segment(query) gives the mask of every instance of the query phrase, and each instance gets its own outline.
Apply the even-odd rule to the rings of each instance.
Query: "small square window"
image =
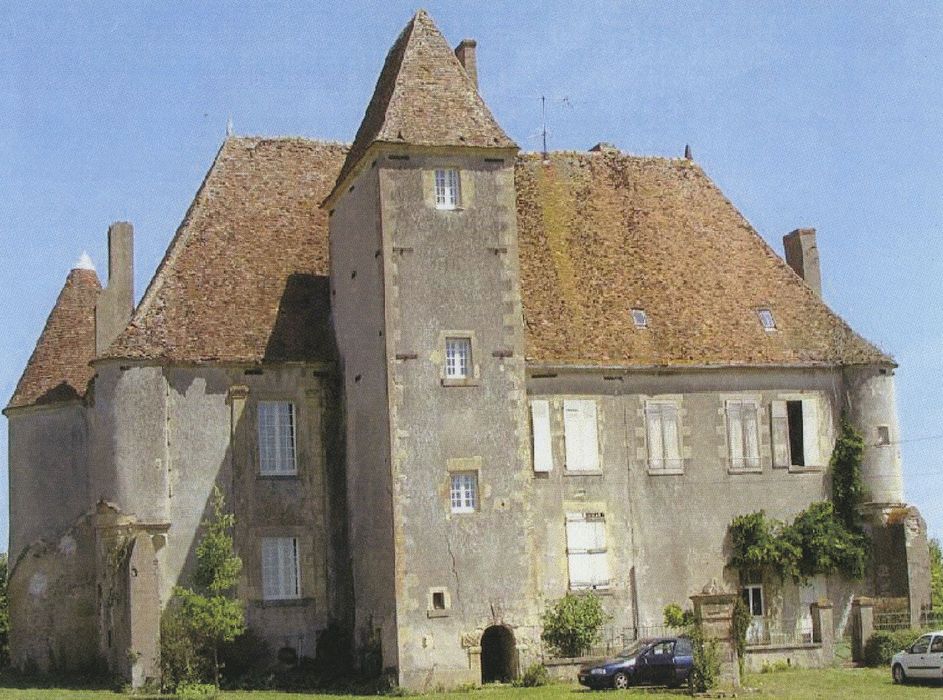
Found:
[[[469,513],[477,511],[477,473],[472,472],[451,473],[451,483],[450,494],[451,512],[456,513]]]
[[[459,176],[457,169],[441,169],[435,171],[435,192],[436,208],[450,210],[460,207]]]
[[[758,316],[764,330],[768,331],[772,331],[776,330],[775,321],[771,309],[758,309],[757,312]]]
[[[631,310],[632,317],[636,328],[646,328],[648,324],[647,323],[647,315],[644,309],[635,308]]]
[[[877,446],[885,446],[890,445],[890,439],[889,426],[877,426]]]
[[[446,338],[446,358],[445,377],[448,379],[466,379],[470,377],[471,357],[471,339],[466,337],[456,338]]]

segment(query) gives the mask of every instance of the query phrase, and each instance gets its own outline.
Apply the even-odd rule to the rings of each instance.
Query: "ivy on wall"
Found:
[[[860,579],[865,575],[869,553],[868,540],[860,525],[860,506],[865,495],[861,477],[861,464],[864,447],[863,438],[843,413],[841,418],[839,435],[830,461],[832,473],[832,501],[815,502],[796,516],[791,524],[768,518],[763,510],[736,517],[729,527],[732,549],[729,565],[744,573],[757,574],[772,573],[783,579],[805,580],[813,576],[839,573],[850,579]]]

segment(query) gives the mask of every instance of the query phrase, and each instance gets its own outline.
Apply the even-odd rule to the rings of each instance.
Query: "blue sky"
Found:
[[[525,150],[539,149],[540,95],[547,96],[550,148],[582,150],[606,140],[631,153],[678,156],[689,142],[695,158],[774,248],[781,252],[781,235],[802,225],[818,228],[825,300],[864,335],[896,357],[907,498],[920,507],[934,536],[943,538],[941,366],[943,303],[943,3],[689,2],[550,2],[546,3],[430,2],[425,5],[453,45],[466,36],[477,38],[481,91],[504,128]],[[136,291],[143,291],[224,136],[228,116],[238,134],[297,135],[346,141],[352,139],[389,46],[417,6],[412,3],[171,3],[128,0],[114,3],[0,2],[0,230],[6,253],[0,257],[0,395],[7,401],[68,271],[84,249],[104,272],[106,225],[117,219],[132,220],[136,229]],[[1,421],[0,437],[0,548],[6,541],[6,421]]]

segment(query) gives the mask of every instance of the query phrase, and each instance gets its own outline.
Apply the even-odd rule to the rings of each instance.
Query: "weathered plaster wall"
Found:
[[[613,627],[661,626],[663,606],[673,602],[683,604],[713,578],[734,590],[740,586],[736,573],[724,569],[730,553],[725,537],[729,523],[738,515],[763,509],[773,518],[790,519],[811,502],[829,497],[828,469],[797,471],[771,467],[769,407],[770,400],[818,396],[824,409],[820,413],[823,463],[827,463],[835,432],[841,388],[840,374],[824,370],[726,370],[711,372],[560,373],[555,376],[531,377],[527,383],[531,398],[550,398],[555,468],[547,477],[534,477],[534,505],[543,516],[542,529],[534,534],[543,541],[542,592],[547,599],[559,598],[567,590],[565,512],[572,511],[606,512],[608,558],[613,580],[603,602],[614,618]],[[651,474],[647,463],[644,398],[665,395],[680,397],[680,421],[684,474]],[[564,467],[562,398],[595,398],[597,402],[602,473],[589,475],[567,473]],[[743,394],[760,400],[761,473],[730,473],[723,400]],[[792,591],[781,602],[796,613],[797,597]]]
[[[393,485],[397,562],[397,605],[400,636],[400,684],[418,689],[481,680],[479,648],[481,634],[489,625],[530,626],[535,622],[534,576],[529,527],[531,513],[529,456],[512,161],[502,152],[458,151],[448,154],[419,154],[412,150],[409,160],[380,160],[380,186],[388,287],[389,351],[392,363]],[[444,382],[445,338],[452,335],[472,338],[473,378],[455,387]],[[478,512],[452,514],[449,501],[450,472],[469,471],[478,474]],[[434,208],[434,170],[445,167],[460,170],[461,208],[447,211]],[[444,611],[432,611],[432,588],[444,592],[451,605]]]
[[[389,251],[384,248],[380,233],[380,199],[376,166],[369,166],[355,179],[349,191],[338,200],[330,218],[331,302],[340,365],[345,426],[347,499],[349,506],[349,538],[353,588],[355,644],[365,654],[360,660],[367,666],[397,668],[396,584],[394,579],[393,510],[390,455],[390,436],[384,264]]]
[[[39,539],[55,542],[92,505],[88,487],[88,427],[83,406],[77,402],[46,407],[15,409],[9,412],[9,461],[10,557],[13,563],[27,546]]]

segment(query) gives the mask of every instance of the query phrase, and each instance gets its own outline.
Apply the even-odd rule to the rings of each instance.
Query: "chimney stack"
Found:
[[[464,39],[459,43],[454,52],[460,62],[477,90],[478,86],[476,51],[477,42],[473,39]]]
[[[126,222],[115,222],[108,229],[108,248],[109,262],[107,286],[100,292],[96,305],[96,354],[102,354],[125,328],[130,319],[133,308],[133,228],[131,224]]]
[[[786,262],[812,289],[821,298],[821,278],[819,256],[816,240],[816,230],[812,228],[802,228],[793,231],[784,236],[783,240]]]

